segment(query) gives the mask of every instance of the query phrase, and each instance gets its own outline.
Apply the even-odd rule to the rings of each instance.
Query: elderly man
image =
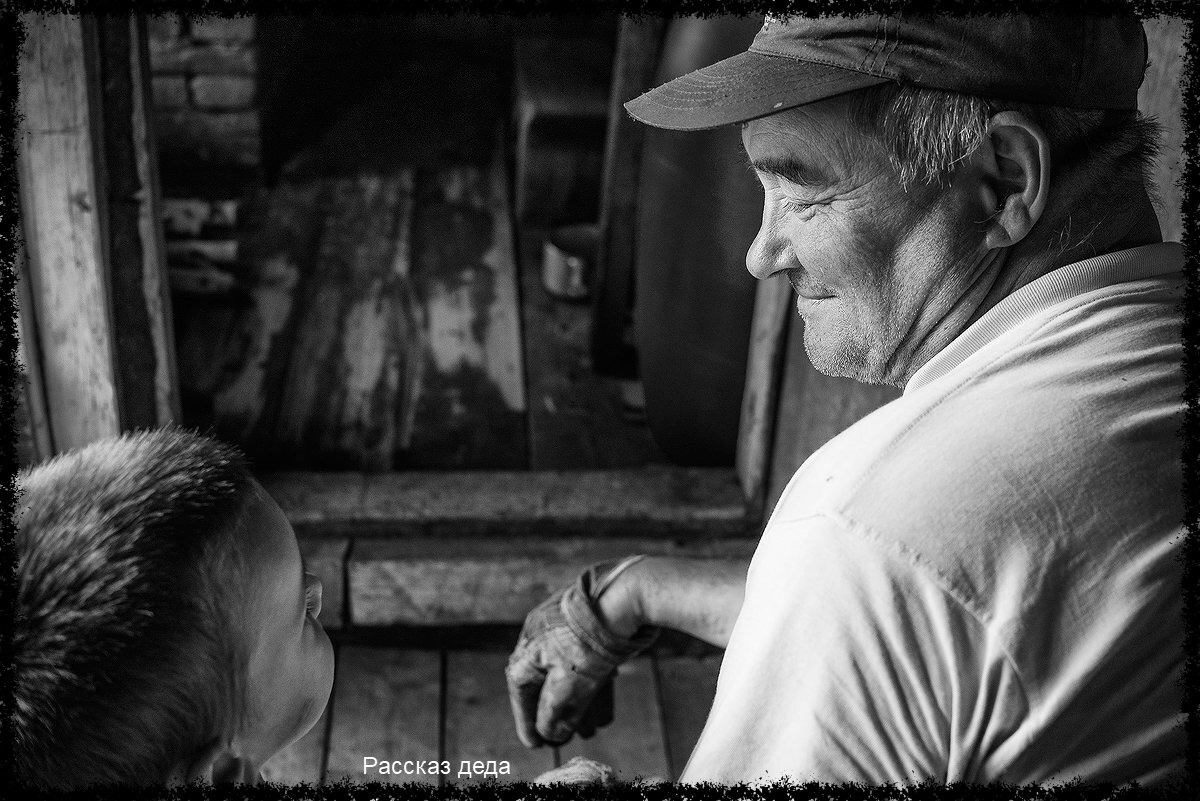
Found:
[[[666,626],[726,647],[715,701],[682,781],[1066,781],[1163,782],[1182,770],[1181,473],[1181,248],[1162,239],[1146,188],[1146,168],[1156,149],[1157,130],[1135,110],[1147,52],[1141,26],[1133,19],[1028,17],[767,19],[748,52],[670,82],[627,104],[631,115],[654,126],[693,130],[740,122],[745,150],[765,193],[762,225],[746,259],[755,277],[786,276],[796,290],[808,357],[821,372],[904,388],[904,394],[831,440],[800,468],[780,498],[749,565],[639,557],[591,568],[578,583],[531,612],[507,671],[518,732],[528,746],[569,738],[603,679]]]

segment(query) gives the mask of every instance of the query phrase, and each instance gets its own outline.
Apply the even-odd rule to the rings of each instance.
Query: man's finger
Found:
[[[597,690],[590,707],[594,716],[595,726],[598,728],[606,726],[613,722],[614,714],[614,685],[613,676],[610,676]]]
[[[537,711],[537,733],[545,742],[557,745],[567,742],[575,731],[597,686],[595,681],[561,666],[555,666],[549,672],[543,685]]]
[[[542,688],[542,681],[525,676],[514,676],[511,670],[506,672],[510,702],[517,735],[520,740],[526,747],[533,748],[541,746],[545,742],[538,734],[536,727],[539,699]]]

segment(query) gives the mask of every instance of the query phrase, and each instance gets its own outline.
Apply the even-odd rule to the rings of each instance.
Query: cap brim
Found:
[[[637,120],[656,127],[678,130],[703,130],[746,121],[850,91],[888,82],[887,78],[817,63],[747,51],[674,79],[624,104],[625,109]]]

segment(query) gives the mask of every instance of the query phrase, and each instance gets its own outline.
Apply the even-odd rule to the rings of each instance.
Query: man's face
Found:
[[[748,122],[742,130],[743,145],[765,191],[762,226],[747,255],[748,270],[759,279],[783,272],[798,293],[797,310],[805,322],[804,341],[811,363],[824,374],[850,377],[863,382],[903,385],[916,367],[914,360],[934,343],[940,348],[959,331],[947,331],[947,315],[959,305],[977,275],[975,268],[983,254],[978,220],[972,223],[961,187],[927,187],[917,182],[905,191],[881,146],[857,130],[850,121],[848,96],[840,96]]]
[[[301,737],[316,723],[327,703],[333,685],[334,663],[331,642],[316,618],[320,610],[321,582],[305,572],[294,531],[279,506],[260,488],[247,513],[245,539],[250,578],[246,592],[244,625],[238,628],[249,656],[244,697],[243,724],[236,738],[242,752],[258,768],[275,753]]]

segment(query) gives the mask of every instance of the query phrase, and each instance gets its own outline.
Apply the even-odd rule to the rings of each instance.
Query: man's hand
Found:
[[[584,572],[576,583],[550,597],[529,613],[506,670],[510,700],[519,738],[528,747],[566,742],[576,730],[585,737],[612,720],[611,678],[620,664],[652,644],[658,629],[646,628],[627,638],[613,633],[599,617],[597,602],[611,580],[633,561],[629,560],[597,564]]]

